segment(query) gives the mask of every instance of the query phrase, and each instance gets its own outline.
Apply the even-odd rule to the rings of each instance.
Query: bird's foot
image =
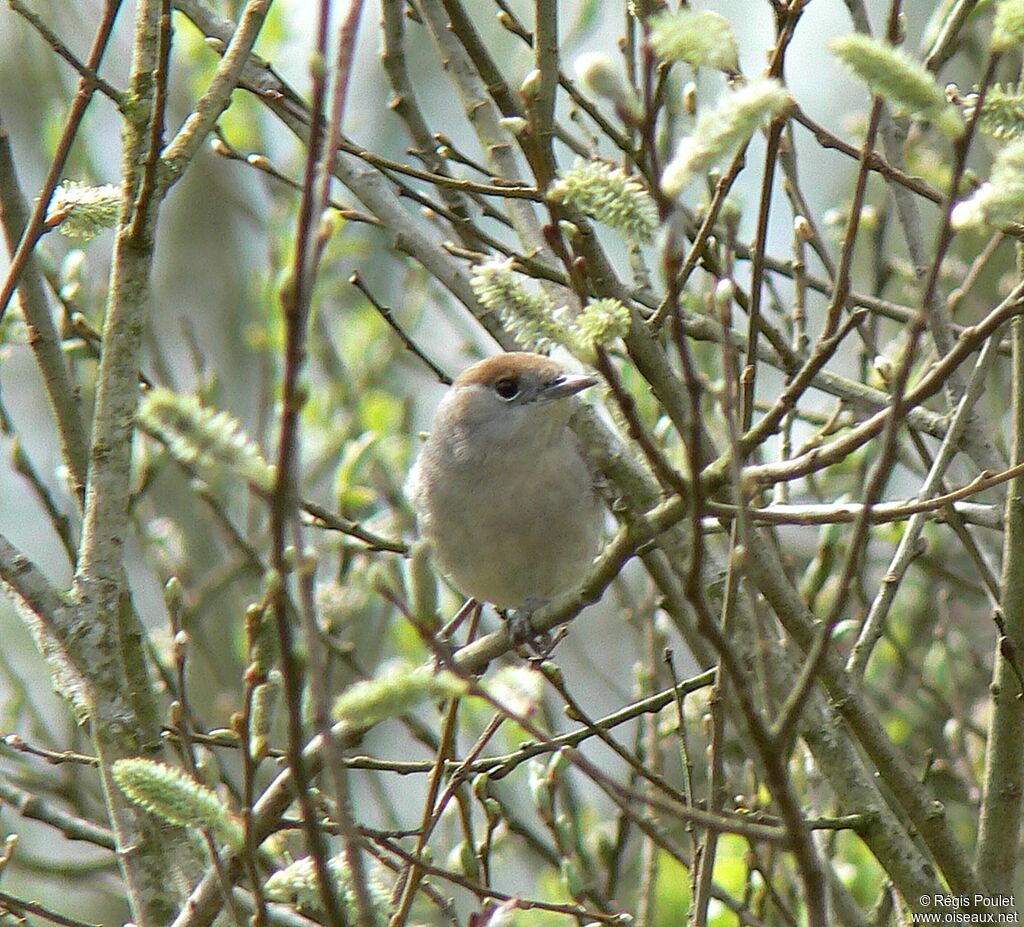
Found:
[[[548,657],[562,635],[558,635],[554,638],[547,632],[537,632],[532,623],[532,617],[549,601],[537,596],[530,596],[516,609],[502,613],[506,621],[510,641],[517,648],[527,647],[537,656],[543,659]]]

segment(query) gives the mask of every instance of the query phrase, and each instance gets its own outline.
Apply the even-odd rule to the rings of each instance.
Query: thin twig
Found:
[[[376,300],[358,273],[353,273],[347,281],[358,289],[388,325],[398,336],[406,348],[410,352],[427,366],[442,385],[451,385],[453,379],[447,374],[423,352],[394,317],[393,311]]]
[[[97,88],[96,80],[87,76],[81,78],[53,158],[34,208],[12,258],[0,294],[0,321],[2,321],[22,273],[44,231],[46,216],[50,201],[59,182],[72,146],[88,107]],[[105,0],[103,14],[85,65],[93,75],[97,72],[108,44],[122,0]]]

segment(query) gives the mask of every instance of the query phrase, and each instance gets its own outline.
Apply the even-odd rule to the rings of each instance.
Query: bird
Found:
[[[509,633],[519,644],[534,637],[529,617],[545,603],[580,586],[600,548],[605,511],[592,472],[568,423],[580,392],[597,384],[595,377],[571,372],[557,360],[531,352],[509,352],[473,363],[454,380],[436,410],[428,436],[410,472],[405,488],[416,512],[419,534],[430,544],[436,564],[460,592],[510,615]]]

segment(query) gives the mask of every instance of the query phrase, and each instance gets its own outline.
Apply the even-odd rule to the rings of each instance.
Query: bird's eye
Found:
[[[504,400],[513,400],[519,393],[520,389],[518,383],[512,379],[501,379],[496,382],[494,388],[496,393]]]

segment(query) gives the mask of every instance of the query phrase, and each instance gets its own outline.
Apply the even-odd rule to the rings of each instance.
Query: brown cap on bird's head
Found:
[[[462,372],[454,382],[455,388],[477,386],[493,390],[503,399],[511,401],[523,394],[529,394],[529,401],[564,398],[596,384],[596,380],[592,377],[569,373],[561,363],[543,355],[529,352],[509,352],[477,362]]]
[[[553,379],[566,371],[562,364],[543,355],[527,352],[507,352],[475,363],[460,373],[455,382],[456,386],[474,383],[487,386],[493,385],[497,379],[506,376],[512,376],[526,372],[543,375],[548,374]]]

